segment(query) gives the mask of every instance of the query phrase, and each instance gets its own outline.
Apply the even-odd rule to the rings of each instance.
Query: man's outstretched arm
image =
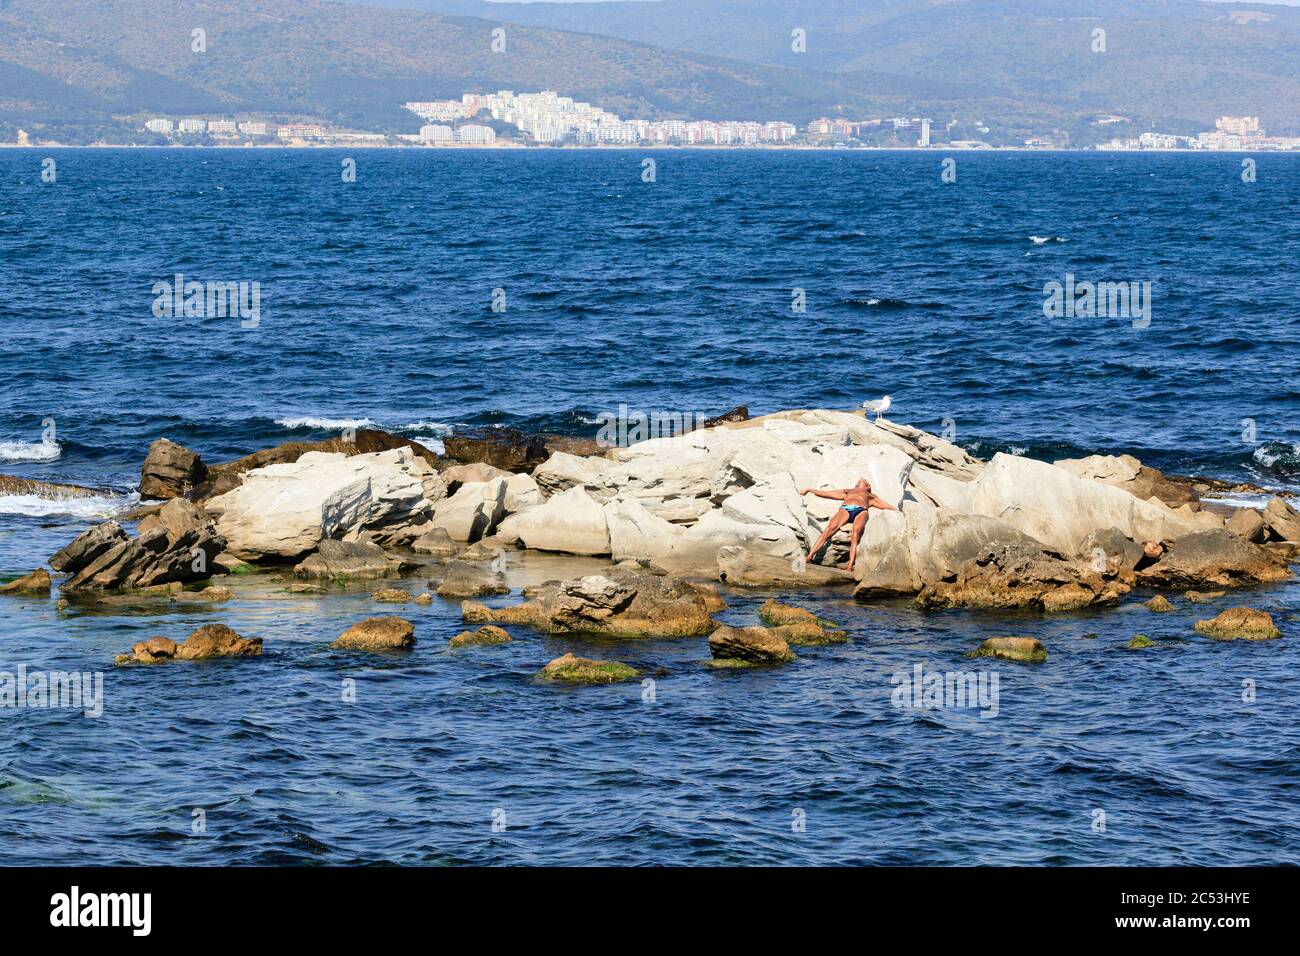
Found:
[[[843,500],[846,496],[849,489],[834,489],[824,490],[809,488],[800,489],[800,496],[810,494],[827,499],[836,500]]]
[[[869,501],[869,507],[873,507],[882,510],[900,511],[899,509],[877,496],[873,495]]]

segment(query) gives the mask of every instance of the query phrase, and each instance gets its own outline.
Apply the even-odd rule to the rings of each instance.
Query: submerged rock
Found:
[[[488,566],[478,562],[455,560],[448,565],[446,573],[435,592],[441,597],[452,599],[466,598],[489,595],[508,594],[510,589],[503,578]]]
[[[512,638],[504,629],[490,624],[485,624],[476,631],[462,631],[450,639],[449,644],[450,648],[457,648],[473,646],[495,645],[511,642]]]
[[[388,651],[409,649],[415,643],[413,623],[395,616],[369,618],[351,626],[331,645],[336,648],[375,651]]]
[[[1144,603],[1144,607],[1151,611],[1161,613],[1175,610],[1174,605],[1163,595],[1157,594]]]
[[[375,590],[371,595],[371,600],[376,602],[395,603],[406,603],[410,601],[411,597],[410,593],[402,589],[390,588]]]
[[[733,546],[719,548],[717,556],[719,579],[731,586],[762,589],[818,587],[840,585],[853,585],[853,575],[848,571],[760,553]]]
[[[987,639],[974,651],[967,654],[967,658],[993,657],[1013,661],[1031,663],[1041,663],[1047,660],[1047,653],[1040,639],[1026,637],[997,637]]]
[[[0,593],[28,595],[49,595],[52,584],[51,575],[43,568],[39,568],[32,572],[0,586]]]
[[[760,626],[738,627],[723,625],[716,628],[709,636],[709,648],[713,659],[723,661],[737,661],[753,665],[775,664],[793,661],[796,657],[785,638],[774,629]]]
[[[682,637],[709,634],[715,626],[710,616],[711,599],[706,592],[680,579],[632,571],[612,571],[607,575],[596,575],[560,582],[549,582],[538,587],[534,597],[522,604],[493,611],[470,601],[461,606],[464,620],[530,625],[548,633],[592,633],[618,637]]]
[[[1145,635],[1139,634],[1131,638],[1125,648],[1130,650],[1141,649],[1154,646],[1155,642]]]
[[[262,652],[262,638],[244,638],[225,625],[216,624],[199,627],[179,644],[165,637],[153,637],[133,645],[130,653],[116,656],[116,664],[137,663],[157,663],[169,660],[205,660],[226,657],[260,656]]]
[[[178,602],[200,602],[217,603],[231,600],[235,595],[233,590],[227,587],[218,585],[211,585],[198,591],[177,591],[171,594],[171,600]]]
[[[207,479],[208,471],[198,454],[165,438],[160,438],[152,443],[142,465],[139,492],[142,499],[171,499],[186,496]]]
[[[294,574],[299,577],[320,579],[363,580],[381,578],[399,573],[405,565],[402,560],[391,555],[373,543],[326,540],[320,542],[318,551],[305,559],[294,568]]]
[[[571,652],[549,662],[539,673],[539,677],[571,684],[610,684],[638,677],[638,671],[623,663],[615,661],[601,661],[576,657]]]
[[[1211,603],[1226,596],[1227,591],[1202,592],[1194,590],[1187,590],[1184,594],[1184,598],[1192,603],[1201,604]]]
[[[1229,641],[1239,638],[1252,641],[1269,640],[1281,637],[1281,633],[1268,613],[1248,608],[1233,608],[1224,611],[1213,619],[1197,621],[1193,628],[1198,632],[1216,640]]]

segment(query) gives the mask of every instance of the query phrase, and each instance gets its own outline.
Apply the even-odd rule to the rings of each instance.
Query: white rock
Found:
[[[717,555],[720,548],[729,546],[740,547],[755,553],[791,559],[803,553],[803,543],[789,527],[773,524],[761,525],[736,520],[725,515],[721,508],[710,511],[682,534],[669,554],[663,557],[661,565],[670,571],[702,571],[712,574],[717,572]]]
[[[453,540],[459,542],[474,542],[487,535],[491,534],[505,513],[504,505],[507,483],[506,479],[495,478],[485,482],[469,482],[462,484],[455,494],[439,503],[433,515],[432,527],[445,529]]]
[[[606,458],[578,456],[562,452],[555,452],[545,462],[534,469],[532,475],[540,489],[547,496],[555,495],[576,486],[597,487],[603,474],[611,469],[612,463]]]
[[[409,447],[377,453],[351,456],[311,451],[292,463],[276,464],[248,472],[239,488],[209,500],[204,507],[218,515],[217,531],[227,539],[227,550],[241,559],[254,560],[266,557],[296,557],[312,550],[324,539],[336,539],[363,531],[366,527],[422,522],[434,505],[425,496],[425,475]]]
[[[1161,505],[1141,500],[1119,488],[1076,476],[1056,465],[999,453],[971,486],[970,513],[997,518],[1065,555],[1074,555],[1085,537],[1093,530],[1115,528],[1134,541],[1163,540],[1202,529],[1198,523]]]
[[[669,554],[684,532],[682,527],[671,523],[651,513],[635,499],[618,498],[604,505],[604,513],[608,529],[611,557],[615,561],[647,559],[653,561],[659,561]]]
[[[546,499],[533,477],[524,473],[517,473],[509,476],[506,482],[506,488],[504,502],[505,511],[509,514],[519,513],[544,503]]]
[[[511,529],[526,547],[535,549],[585,555],[602,555],[610,553],[610,538],[603,507],[581,487],[574,487],[547,500],[544,504],[520,514]]]

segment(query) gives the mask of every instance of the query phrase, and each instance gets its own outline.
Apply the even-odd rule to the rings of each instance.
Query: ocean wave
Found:
[[[455,425],[433,421],[418,421],[401,426],[399,430],[404,431],[426,431],[434,435],[441,436],[449,435],[454,431]]]
[[[1069,241],[1066,237],[1054,236],[1043,236],[1031,235],[1026,238],[1037,245],[1045,244],[1051,242],[1065,243]]]
[[[56,442],[40,442],[0,441],[0,461],[53,461],[61,456],[61,446]]]
[[[90,519],[90,518],[111,517],[139,504],[141,498],[136,492],[128,495],[110,495],[87,497],[48,498],[35,495],[0,495],[0,514],[17,515],[32,517],[67,516]]]
[[[1252,455],[1253,460],[1265,469],[1276,474],[1290,476],[1300,474],[1300,445],[1279,441],[1268,441],[1256,447]]]
[[[441,436],[429,435],[416,435],[411,438],[411,440],[423,446],[436,454],[441,455],[445,455],[445,446]]]
[[[301,417],[275,419],[275,423],[289,429],[306,428],[332,430],[352,428],[364,428],[373,427],[375,423],[370,418],[349,419],[307,416]]]

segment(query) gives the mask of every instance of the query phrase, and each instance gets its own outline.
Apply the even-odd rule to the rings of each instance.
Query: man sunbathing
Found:
[[[846,522],[852,522],[850,550],[848,567],[851,571],[855,565],[858,543],[868,520],[868,509],[873,508],[895,511],[899,510],[874,494],[867,479],[859,479],[853,488],[821,490],[809,488],[801,489],[800,495],[812,494],[819,497],[844,502],[832,517],[816,543],[810,550],[806,560],[811,562],[814,557]]]

